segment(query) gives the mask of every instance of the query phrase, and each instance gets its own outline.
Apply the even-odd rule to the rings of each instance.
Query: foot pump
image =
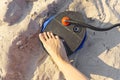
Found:
[[[58,35],[62,40],[63,38],[63,43],[66,49],[67,53],[68,56],[80,49],[82,48],[86,38],[86,28],[87,28],[97,31],[106,31],[118,26],[120,26],[120,24],[116,24],[110,27],[106,28],[101,28],[95,27],[91,25],[85,23],[83,17],[79,12],[70,11],[66,11],[64,12],[63,12],[57,15],[58,16],[53,16],[48,19],[45,21],[44,22],[42,26],[41,32],[42,32],[46,31],[45,32],[49,31],[53,32],[54,35]]]

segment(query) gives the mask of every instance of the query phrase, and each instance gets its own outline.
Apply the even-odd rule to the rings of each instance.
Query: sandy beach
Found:
[[[40,33],[41,27],[44,21],[45,20],[52,16],[58,15],[60,12],[69,11],[74,11],[79,12],[83,15],[84,19],[85,22],[91,25],[98,27],[105,28],[103,27],[108,27],[117,23],[120,23],[120,1],[118,0],[0,0],[0,54],[0,80],[65,80],[64,76],[62,74],[59,70],[58,68],[51,58],[43,48],[43,47],[38,37],[39,33]],[[83,47],[83,48],[70,56],[69,55],[69,59],[74,61],[71,64],[77,68],[77,69],[83,73],[91,80],[120,80],[120,27],[118,27],[111,30],[103,32],[94,31],[94,30],[87,29],[87,38]]]

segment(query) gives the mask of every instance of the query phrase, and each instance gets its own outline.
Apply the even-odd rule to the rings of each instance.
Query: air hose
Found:
[[[73,24],[77,26],[79,26],[83,28],[87,28],[97,31],[106,31],[116,27],[120,26],[120,23],[112,25],[112,26],[105,28],[101,28],[95,27],[91,25],[87,24],[83,22],[77,21],[74,20],[69,18],[70,17],[63,17],[62,22],[62,24],[65,26],[69,26],[67,25]]]

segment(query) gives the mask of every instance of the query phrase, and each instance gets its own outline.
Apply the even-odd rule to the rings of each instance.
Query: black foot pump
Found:
[[[83,18],[81,14],[78,12],[68,11],[64,11],[66,12],[63,12],[57,15],[58,16],[53,16],[51,17],[43,23],[42,29],[41,32],[42,32],[46,31],[45,32],[49,31],[53,32],[53,34],[57,35],[62,39],[65,41],[63,42],[65,46],[66,50],[68,54],[69,55],[78,50],[81,49],[85,41],[86,37],[86,28],[87,28],[97,31],[106,31],[118,26],[120,26],[120,24],[116,24],[110,27],[106,28],[101,28],[95,27],[85,23]]]

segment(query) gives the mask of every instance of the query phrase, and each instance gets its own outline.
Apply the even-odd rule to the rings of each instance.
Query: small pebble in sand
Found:
[[[7,2],[4,3],[7,4]]]
[[[37,12],[34,12],[34,15],[37,15]]]
[[[22,45],[22,41],[20,40],[15,44],[18,46]]]

